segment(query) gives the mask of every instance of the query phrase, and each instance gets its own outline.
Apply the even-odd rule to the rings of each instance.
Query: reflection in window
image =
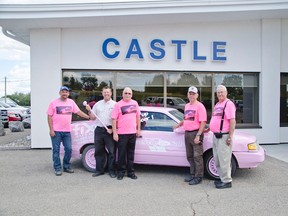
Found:
[[[82,110],[86,111],[82,104],[85,100],[92,106],[98,101],[102,99],[102,89],[105,85],[111,87],[113,91],[113,99],[117,101],[122,100],[122,92],[125,87],[130,87],[133,91],[133,97],[141,106],[172,107],[182,112],[184,111],[185,104],[188,102],[187,93],[188,88],[193,85],[197,87],[199,96],[198,100],[202,102],[206,108],[208,117],[207,119],[209,124],[213,107],[217,102],[215,91],[218,84],[222,84],[226,86],[228,91],[228,98],[234,102],[237,108],[237,127],[240,125],[258,126],[259,122],[259,73],[235,73],[189,72],[141,71],[107,71],[85,70],[63,70],[63,84],[68,86],[72,90],[70,94],[71,98],[75,101]],[[281,125],[287,124],[287,73],[281,75]],[[73,116],[73,121],[81,118],[77,116]]]
[[[217,103],[216,91],[217,85],[221,84],[227,87],[228,94],[228,98],[234,102],[237,109],[236,114],[236,122],[246,124],[244,123],[255,124],[259,123],[259,93],[258,74],[215,74],[215,98]]]

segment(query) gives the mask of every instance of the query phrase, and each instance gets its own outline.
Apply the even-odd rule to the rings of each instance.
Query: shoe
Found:
[[[217,190],[218,189],[231,188],[232,186],[232,182],[229,182],[227,183],[222,182],[216,185]]]
[[[118,175],[117,178],[117,180],[122,180],[124,176],[125,175]]]
[[[97,172],[93,174],[92,173],[92,177],[97,177],[101,175],[104,175],[104,172]]]
[[[116,178],[116,176],[115,172],[109,172],[109,176],[112,178]]]
[[[128,174],[127,176],[132,179],[135,180],[138,178],[133,172],[132,174]]]
[[[214,183],[215,187],[216,186],[222,183],[222,181],[220,180],[215,180]]]
[[[74,170],[70,168],[66,169],[65,169],[62,171],[72,174],[70,173],[74,173]]]
[[[60,171],[55,171],[55,175],[57,176],[61,176],[62,174],[62,172]]]
[[[184,181],[185,182],[189,182],[195,177],[191,176],[189,176],[185,178]]]
[[[202,180],[202,178],[200,177],[197,177],[193,178],[190,182],[189,180],[189,185],[194,185],[199,184]]]

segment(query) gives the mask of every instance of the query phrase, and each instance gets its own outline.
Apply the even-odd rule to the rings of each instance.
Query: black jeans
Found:
[[[136,139],[136,134],[119,134],[118,147],[118,175],[125,175],[126,169],[127,166],[127,171],[128,175],[134,173],[134,158]]]
[[[96,127],[95,131],[94,132],[94,140],[95,152],[96,168],[96,172],[100,172],[103,173],[104,171],[105,158],[106,150],[107,148],[108,154],[108,171],[110,172],[114,172],[115,170],[115,162],[116,148],[116,144],[113,138],[113,134],[109,134],[104,127]]]

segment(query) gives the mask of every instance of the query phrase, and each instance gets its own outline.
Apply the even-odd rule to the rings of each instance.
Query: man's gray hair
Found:
[[[223,90],[227,92],[227,90],[225,86],[223,85],[218,85],[217,88],[217,92],[221,90]]]

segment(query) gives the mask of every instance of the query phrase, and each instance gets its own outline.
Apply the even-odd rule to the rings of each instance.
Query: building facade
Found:
[[[228,89],[229,97],[237,106],[237,129],[256,135],[261,144],[288,143],[288,1],[175,1],[160,1],[98,2],[83,4],[5,5],[0,9],[0,23],[6,35],[31,46],[31,63],[32,139],[32,148],[46,148],[51,146],[49,137],[46,111],[50,101],[58,96],[59,86],[66,85],[71,88],[71,97],[80,107],[83,101],[96,101],[100,98],[102,86],[108,85],[112,87],[114,99],[118,100],[124,87],[128,86],[132,88],[136,100],[144,106],[148,99],[154,106],[157,101],[163,106],[174,106],[180,110],[187,93],[188,86],[195,85],[199,90],[199,100],[203,102],[210,117],[214,104],[218,101],[215,92],[217,84],[224,84]]]

